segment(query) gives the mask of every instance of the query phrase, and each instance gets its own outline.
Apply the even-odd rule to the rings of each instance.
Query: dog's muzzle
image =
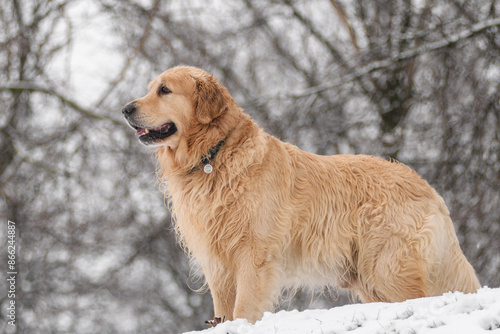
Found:
[[[128,103],[122,110],[123,115],[131,127],[136,131],[135,135],[139,137],[139,139],[143,144],[148,145],[156,144],[163,139],[167,138],[177,132],[177,128],[173,122],[168,122],[162,125],[158,126],[146,126],[136,121],[133,117],[137,110],[137,106],[133,103]]]

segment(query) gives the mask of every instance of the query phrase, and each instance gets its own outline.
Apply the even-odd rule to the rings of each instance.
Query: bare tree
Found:
[[[92,101],[82,101],[72,86],[72,74],[53,70],[55,62],[71,62],[77,29],[72,9],[81,2],[40,0],[33,2],[17,0],[0,4],[0,216],[2,221],[13,220],[17,225],[19,252],[19,278],[16,296],[19,305],[16,329],[8,327],[4,313],[0,313],[0,328],[7,332],[138,333],[178,332],[202,328],[212,313],[210,295],[195,293],[204,283],[175,242],[168,212],[154,176],[155,166],[149,152],[139,145],[120,117],[120,106],[143,93],[149,80],[169,67],[181,64],[200,66],[217,75],[240,104],[271,134],[319,154],[362,153],[394,158],[415,168],[444,196],[451,212],[462,247],[476,270],[483,285],[500,286],[500,156],[500,38],[500,3],[490,0],[395,1],[367,0],[290,0],[234,1],[225,5],[195,0],[145,3],[137,1],[97,0],[90,3],[98,8],[97,13],[114,25],[113,34],[122,52],[121,67]],[[334,291],[300,292],[282,308],[328,307],[348,302]],[[0,282],[0,303],[6,306],[5,282]],[[6,273],[6,260],[1,260],[0,267]]]

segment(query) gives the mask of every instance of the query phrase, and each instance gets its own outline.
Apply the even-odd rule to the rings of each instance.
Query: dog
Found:
[[[268,134],[240,108],[224,86],[213,76],[199,68],[183,66],[167,70],[149,84],[147,95],[127,104],[121,111],[143,145],[155,147],[159,179],[164,182],[178,240],[187,252],[199,265],[212,295],[214,307],[214,325],[224,319],[244,318],[253,323],[276,306],[284,289],[306,286],[314,289],[332,286],[348,289],[363,302],[397,302],[415,298],[442,294],[449,291],[475,292],[480,286],[474,270],[462,252],[445,202],[429,184],[410,168],[400,163],[364,155],[344,155],[322,156],[303,151]]]

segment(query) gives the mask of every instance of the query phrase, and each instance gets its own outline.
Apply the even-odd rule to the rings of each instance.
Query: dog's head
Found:
[[[175,150],[182,139],[195,128],[199,128],[213,122],[227,111],[230,103],[234,101],[225,88],[211,75],[200,69],[192,67],[176,67],[162,73],[149,84],[147,95],[139,99],[131,101],[121,110],[130,126],[136,130],[136,135],[143,144],[153,146],[167,146]]]

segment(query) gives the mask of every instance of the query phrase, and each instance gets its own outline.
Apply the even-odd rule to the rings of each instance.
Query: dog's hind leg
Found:
[[[377,301],[390,302],[397,302],[409,299],[428,296],[427,284],[426,265],[424,260],[419,252],[415,251],[414,247],[409,245],[407,241],[397,236],[393,236],[386,239],[383,248],[376,252],[368,253],[363,260],[365,262],[360,273],[360,284],[356,290],[363,302],[373,302]]]

